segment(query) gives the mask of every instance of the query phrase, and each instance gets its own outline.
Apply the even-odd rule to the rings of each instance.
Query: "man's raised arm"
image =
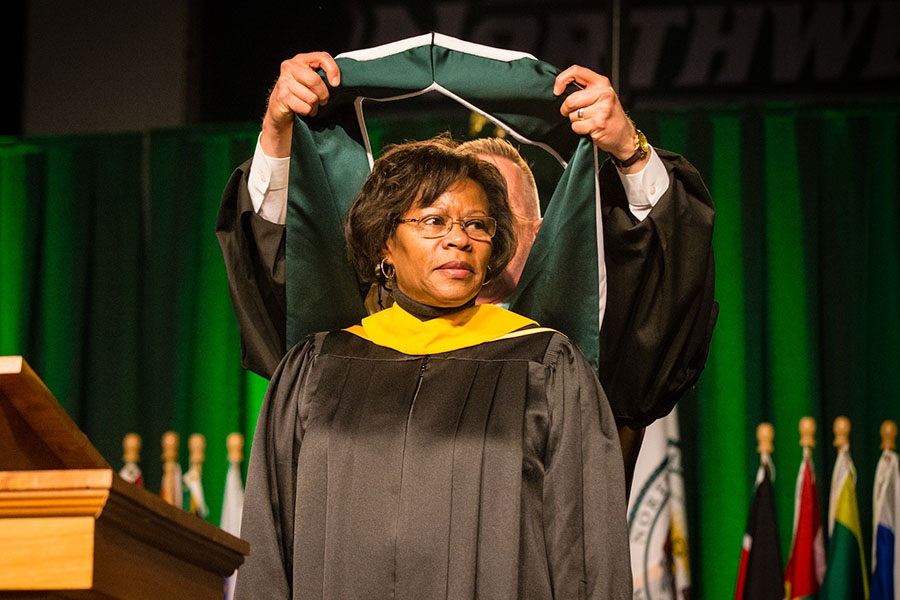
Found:
[[[294,115],[313,115],[329,100],[329,90],[315,69],[322,68],[332,87],[340,84],[340,72],[332,57],[323,51],[298,55],[282,63],[279,76],[270,94],[254,158],[238,167],[226,187],[217,220],[216,233],[223,253],[232,300],[240,329],[243,367],[269,378],[286,351],[285,246],[285,226],[288,170]]]

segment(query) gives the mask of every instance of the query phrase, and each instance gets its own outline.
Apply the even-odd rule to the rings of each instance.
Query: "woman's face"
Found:
[[[384,254],[387,263],[393,264],[396,270],[395,283],[404,294],[423,304],[442,307],[459,306],[477,295],[486,276],[492,248],[491,240],[472,240],[456,222],[445,236],[431,239],[420,237],[415,222],[399,223],[394,233],[387,241]],[[474,216],[489,216],[487,197],[480,185],[470,179],[463,179],[453,184],[428,207],[413,207],[403,215],[402,219],[416,219],[428,215],[440,215],[454,219],[463,219]]]

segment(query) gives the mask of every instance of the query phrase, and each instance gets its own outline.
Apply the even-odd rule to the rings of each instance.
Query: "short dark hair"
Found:
[[[500,171],[493,165],[469,153],[457,151],[457,143],[445,134],[432,139],[389,146],[375,163],[372,171],[350,207],[345,224],[348,256],[362,281],[385,283],[382,275],[376,273],[376,267],[382,260],[384,247],[404,214],[414,206],[427,207],[455,183],[467,178],[476,182],[487,195],[489,215],[497,220],[497,230],[493,239],[489,266],[492,273],[498,273],[504,269],[515,253],[517,245],[513,216],[508,204],[506,183]]]

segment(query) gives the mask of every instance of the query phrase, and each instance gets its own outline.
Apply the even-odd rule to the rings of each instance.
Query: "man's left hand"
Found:
[[[573,65],[560,73],[556,78],[553,91],[556,96],[562,94],[569,83],[574,83],[583,89],[572,93],[565,99],[559,111],[571,120],[573,132],[580,135],[589,135],[596,146],[622,160],[629,158],[635,151],[635,127],[626,114],[608,78],[584,67]],[[631,166],[641,168],[645,161],[641,160]]]

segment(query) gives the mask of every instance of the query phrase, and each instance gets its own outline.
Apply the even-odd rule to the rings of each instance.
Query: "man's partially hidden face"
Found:
[[[491,280],[482,290],[476,301],[478,303],[495,303],[504,302],[511,295],[519,281],[527,259],[541,224],[540,209],[537,193],[522,170],[509,159],[492,155],[478,154],[479,158],[490,162],[498,168],[506,181],[508,189],[509,204],[516,220],[517,247],[515,255],[502,273],[491,274]]]

